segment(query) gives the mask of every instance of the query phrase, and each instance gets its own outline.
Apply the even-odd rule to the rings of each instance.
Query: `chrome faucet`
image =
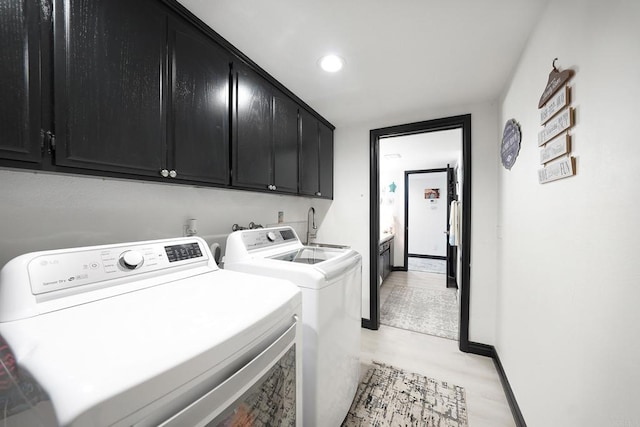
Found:
[[[310,207],[308,211],[307,224],[307,236],[306,243],[304,244],[309,244],[311,241],[311,239],[315,239],[317,234],[317,227],[315,223],[315,211],[314,207]],[[310,220],[311,217],[311,222]]]

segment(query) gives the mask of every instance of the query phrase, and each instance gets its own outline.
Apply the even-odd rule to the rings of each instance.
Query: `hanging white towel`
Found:
[[[449,228],[449,244],[452,246],[459,246],[460,230],[460,202],[454,200],[451,203],[450,209]]]

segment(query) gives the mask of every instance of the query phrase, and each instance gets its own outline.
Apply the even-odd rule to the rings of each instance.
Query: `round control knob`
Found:
[[[126,269],[133,270],[139,268],[144,262],[144,257],[140,252],[136,251],[126,251],[122,253],[119,259],[120,265]]]
[[[169,177],[174,178],[177,176],[177,172],[175,170],[171,170],[170,172],[169,170]]]
[[[268,232],[266,236],[268,240],[272,242],[276,240],[276,234],[273,232]]]
[[[165,178],[169,176],[169,171],[167,169],[163,169],[160,171],[160,175]]]

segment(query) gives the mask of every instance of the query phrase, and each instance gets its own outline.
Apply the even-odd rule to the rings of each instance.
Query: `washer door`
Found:
[[[296,321],[275,341],[265,350],[221,384],[166,421],[159,425],[163,427],[178,427],[190,425],[222,426],[233,425],[253,425],[258,422],[262,425],[270,425],[295,426],[297,418],[296,409]]]

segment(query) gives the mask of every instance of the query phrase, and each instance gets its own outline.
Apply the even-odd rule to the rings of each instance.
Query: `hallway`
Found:
[[[381,324],[407,330],[458,341],[459,311],[456,289],[446,288],[446,275],[419,271],[393,271],[381,286],[380,295],[380,312]]]

